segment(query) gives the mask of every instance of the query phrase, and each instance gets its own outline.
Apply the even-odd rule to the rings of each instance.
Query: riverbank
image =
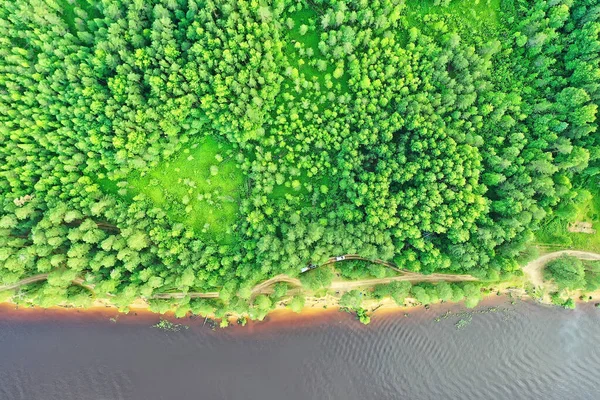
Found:
[[[110,305],[95,304],[94,306],[85,308],[65,307],[23,307],[11,302],[0,303],[0,320],[7,319],[33,322],[37,321],[68,320],[72,321],[101,320],[117,323],[138,323],[151,325],[162,319],[168,320],[174,323],[193,326],[204,326],[208,323],[212,316],[205,317],[190,315],[180,318],[175,317],[173,311],[162,314],[154,313],[147,307],[132,308],[128,313],[120,313],[118,308]],[[334,299],[329,299],[331,306],[323,307],[323,302],[316,301],[303,309],[301,313],[295,313],[284,307],[277,307],[262,321],[248,321],[248,326],[255,326],[267,324],[271,326],[288,326],[309,325],[328,321],[337,323],[344,321],[355,324],[355,317],[350,313],[344,312],[338,307]],[[385,301],[369,303],[371,315],[375,320],[385,316],[396,315],[400,318],[423,313],[430,313],[433,317],[448,310],[469,312],[462,302],[455,303],[451,302],[437,303],[426,307],[415,303],[411,306],[399,306],[385,298]],[[533,301],[528,296],[518,297],[508,294],[486,296],[477,307],[492,307],[517,301]],[[228,317],[232,326],[236,325],[237,316]]]
[[[176,318],[174,312],[170,311],[164,314],[159,314],[151,311],[147,303],[140,299],[131,306],[128,313],[119,312],[117,307],[109,303],[98,300],[90,307],[85,308],[65,307],[56,306],[48,308],[37,307],[24,307],[11,302],[0,303],[0,318],[7,317],[24,320],[67,319],[89,318],[94,320],[133,321],[152,324],[163,318],[167,319],[175,323],[188,324],[190,320],[214,320],[214,315],[204,317],[188,315],[182,318]],[[264,321],[285,325],[291,323],[296,324],[309,323],[313,320],[322,320],[334,315],[346,314],[352,319],[349,314],[343,312],[338,305],[339,297],[328,295],[321,297],[307,296],[305,306],[300,313],[294,313],[287,307],[285,302],[279,302],[273,311],[268,314]],[[440,309],[451,308],[468,311],[463,302],[454,303],[450,302],[438,303],[426,306],[417,303],[415,299],[409,298],[406,305],[400,306],[389,298],[379,300],[368,299],[363,302],[363,307],[375,319],[384,315],[395,314],[400,317],[430,311],[436,312]],[[553,306],[549,301],[545,302],[532,298],[524,288],[517,288],[512,285],[506,284],[504,288],[490,287],[478,307],[491,306],[518,301],[527,301],[549,306]],[[593,299],[584,301],[576,299],[577,304],[593,303],[600,300],[600,291],[589,294]],[[228,315],[229,324],[235,325],[240,315]],[[252,325],[263,321],[247,321]]]
[[[323,295],[304,295],[305,302],[302,310],[298,313],[291,311],[288,306],[290,296],[286,296],[276,303],[273,309],[267,316],[271,317],[275,315],[284,315],[293,318],[301,318],[306,315],[311,316],[331,312],[339,312],[342,308],[338,305],[342,294],[349,289],[334,291],[330,289]],[[60,310],[66,312],[89,313],[94,314],[103,312],[114,313],[119,311],[118,307],[114,305],[105,299],[95,299],[90,307],[82,308],[67,306],[55,306],[47,308],[36,306],[23,306],[11,301],[7,301],[0,304],[4,309],[12,309],[24,312],[32,310]],[[387,312],[412,312],[419,309],[427,309],[435,304],[425,306],[419,303],[416,299],[407,297],[404,305],[399,305],[390,298],[376,299],[367,296],[362,302],[362,306],[369,314]],[[491,286],[486,289],[487,295],[484,299],[493,295],[519,296],[526,296],[526,291],[521,288],[515,288],[515,281],[498,283],[495,287]],[[152,315],[162,315],[151,311],[149,303],[143,299],[137,299],[130,305],[128,313],[118,313],[122,315],[128,314],[145,313]],[[230,323],[234,323],[240,318],[246,316],[233,313],[228,313],[228,319]],[[355,281],[349,281],[352,287],[356,287],[369,290],[372,286],[357,286]],[[302,294],[298,289],[292,290],[290,294]],[[174,312],[168,311],[165,315],[174,317]],[[215,319],[214,314],[209,314],[206,318]],[[462,305],[463,301],[455,303],[447,302],[446,303]],[[339,280],[337,286],[342,286]]]
[[[341,311],[337,308],[308,307],[298,314],[282,308],[274,310],[262,321],[248,321],[246,326],[237,325],[235,318],[230,319],[231,325],[225,330],[217,328],[218,324],[209,318],[191,315],[177,319],[172,311],[161,316],[146,309],[135,309],[126,314],[120,312],[114,307],[92,307],[84,309],[56,307],[48,308],[15,308],[14,304],[0,303],[0,323],[7,321],[30,324],[64,323],[79,326],[85,326],[91,323],[99,323],[107,329],[119,326],[144,327],[151,330],[155,330],[154,326],[163,320],[171,322],[181,333],[189,330],[198,332],[216,330],[215,334],[228,336],[242,337],[260,334],[261,339],[304,329],[324,329],[330,326],[341,326],[353,331],[369,332],[393,321],[402,321],[408,325],[433,320],[456,326],[458,330],[462,329],[461,321],[468,324],[480,314],[493,313],[504,313],[517,307],[530,307],[535,305],[544,309],[555,309],[559,311],[567,311],[555,306],[534,301],[531,297],[506,294],[486,296],[474,309],[465,308],[464,304],[447,302],[434,304],[426,308],[422,306],[410,307],[399,307],[392,304],[386,304],[376,309],[371,315],[371,325],[365,326],[359,323],[353,314]],[[581,302],[578,306],[578,310],[594,310],[593,304]]]
[[[477,280],[468,275],[445,275],[441,274],[423,275],[412,273],[404,273],[404,275],[380,279],[366,279],[355,281],[336,280],[321,296],[313,295],[319,292],[307,292],[298,287],[288,291],[288,295],[277,302],[269,315],[284,315],[296,318],[340,310],[339,300],[344,292],[354,289],[369,289],[378,284],[404,280],[413,282],[430,281],[460,282],[462,277],[467,282]],[[585,260],[600,260],[600,254],[573,250],[562,250],[544,254],[523,266],[524,276],[510,281],[483,284],[482,291],[484,298],[495,296],[507,296],[520,299],[528,298],[544,304],[551,304],[549,292],[554,289],[551,284],[543,281],[542,270],[548,261],[564,255],[570,255]],[[370,315],[386,312],[410,312],[420,308],[429,308],[429,305],[423,306],[415,298],[405,298],[405,305],[398,305],[390,298],[376,299],[365,295],[360,307]],[[107,299],[95,299],[90,307],[85,308],[63,307],[54,307],[48,308],[70,312],[95,314],[104,312],[113,314],[119,309]],[[272,285],[283,282],[300,285],[298,279],[285,276],[278,276],[258,284],[253,290],[253,295],[268,293],[272,292]],[[143,299],[137,299],[129,307],[129,314],[146,313],[157,316],[150,309],[149,303]],[[288,307],[288,301],[291,295],[302,294],[306,300],[300,313],[293,313]],[[585,294],[585,299],[581,301],[582,291],[572,291],[568,294],[578,303],[600,301],[600,291]],[[4,309],[22,310],[44,310],[40,307],[26,307],[10,301],[1,303]],[[227,318],[230,323],[234,323],[240,319],[245,319],[245,314],[228,313]],[[169,298],[177,298],[178,293],[170,293]],[[208,314],[206,318],[215,320],[215,315]],[[33,280],[29,278],[22,281],[26,284]],[[82,280],[78,279],[77,284],[84,285]],[[171,311],[164,315],[174,316]]]

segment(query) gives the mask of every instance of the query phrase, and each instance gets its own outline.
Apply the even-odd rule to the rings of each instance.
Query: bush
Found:
[[[372,293],[372,296],[377,299],[381,299],[385,297],[391,297],[397,305],[404,306],[404,301],[409,294],[412,286],[410,282],[404,281],[396,281],[388,284],[384,284],[376,285]]]
[[[356,290],[351,290],[351,291],[344,293],[340,299],[339,304],[342,307],[347,308],[353,310],[357,310],[361,308],[361,304],[363,299],[363,295],[360,291]]]
[[[430,297],[426,290],[422,287],[418,286],[416,286],[411,289],[411,292],[415,299],[420,303],[424,305],[426,305],[430,304]]]
[[[409,294],[412,286],[410,282],[404,281],[398,282],[391,282],[390,287],[391,296],[395,303],[400,306],[404,305],[404,301]]]
[[[302,296],[297,295],[299,296],[294,296],[288,304],[287,307],[291,310],[296,313],[300,313],[302,310],[304,306],[305,302],[305,298]]]
[[[322,267],[324,268],[319,268],[301,275],[300,279],[303,286],[310,290],[317,290],[325,287],[329,287],[333,279],[333,272],[328,268]]]
[[[562,305],[564,301],[562,298],[560,293],[558,292],[554,292],[550,294],[550,296],[552,304],[553,304],[561,306]]]
[[[464,285],[463,289],[465,296],[465,306],[468,308],[473,308],[482,300],[482,296],[480,287],[475,284],[469,283]]]
[[[576,304],[572,298],[569,298],[563,303],[563,307],[566,309],[574,309],[576,308]]]
[[[370,323],[370,317],[367,313],[367,311],[361,308],[357,310],[356,311],[357,317],[362,324],[367,325]]]
[[[547,264],[544,270],[544,279],[549,280],[553,280],[557,285],[559,289],[580,289],[585,287],[585,269],[582,261],[572,256],[561,256],[561,257],[551,261]]]

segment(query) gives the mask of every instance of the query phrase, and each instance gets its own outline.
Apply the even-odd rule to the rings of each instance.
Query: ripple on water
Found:
[[[134,325],[107,322],[57,321],[0,321],[0,399],[47,400],[127,399],[135,400],[191,398],[214,399],[316,400],[331,399],[359,400],[434,399],[600,399],[598,385],[600,381],[599,310],[583,306],[575,312],[522,303],[505,311],[473,314],[472,323],[460,330],[456,329],[458,306],[434,307],[428,312],[413,311],[408,318],[401,313],[375,314],[372,325],[365,328],[348,315],[339,313],[313,321],[256,324],[247,330],[215,331],[195,327],[179,332],[163,332],[142,324]],[[434,323],[434,318],[448,310],[453,312],[449,318]]]

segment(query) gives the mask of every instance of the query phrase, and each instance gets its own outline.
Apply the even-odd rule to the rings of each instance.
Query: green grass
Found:
[[[129,177],[127,190],[119,190],[118,184],[107,179],[98,180],[104,191],[111,193],[119,193],[123,198],[131,200],[135,195],[144,194],[157,206],[162,208],[172,221],[180,222],[208,238],[221,243],[230,243],[234,241],[237,224],[239,205],[244,188],[245,177],[236,164],[231,146],[220,142],[209,136],[198,142],[190,145],[171,158],[162,162],[147,173]]]
[[[97,182],[101,188],[103,192],[108,193],[115,195],[119,195],[119,187],[118,182],[116,182],[105,177],[100,179],[96,179]],[[131,200],[132,196],[130,195],[125,196],[127,200]]]
[[[348,75],[345,71],[338,79],[334,75],[337,66],[327,62],[325,70],[318,69],[312,62],[326,61],[327,57],[323,55],[319,49],[320,36],[323,31],[320,24],[320,14],[306,4],[302,9],[287,13],[286,19],[293,21],[293,27],[284,26],[283,30],[286,37],[284,52],[290,67],[297,69],[299,76],[309,81],[317,81],[323,91],[334,91],[340,93],[348,92]],[[282,92],[278,98],[282,99],[285,93],[296,97],[300,94],[307,98],[315,99],[315,95],[311,96],[312,91],[302,90],[299,94],[295,89],[294,79],[287,77],[282,86]],[[328,74],[333,84],[333,89],[326,89],[326,78]],[[305,33],[301,34],[301,28],[303,24],[309,27]],[[327,104],[318,104],[321,111],[326,108]],[[312,51],[312,56],[307,56],[306,51]]]
[[[316,106],[315,113],[322,113],[331,106],[330,101],[320,102],[321,93],[333,93],[337,95],[348,92],[348,75],[346,71],[338,78],[333,75],[337,67],[329,62],[323,71],[312,64],[320,60],[326,61],[327,57],[323,55],[319,49],[320,36],[322,32],[320,21],[321,17],[310,5],[304,4],[301,9],[288,10],[285,19],[294,22],[291,28],[285,24],[282,28],[286,44],[283,50],[287,62],[282,73],[285,77],[280,92],[276,101],[277,106],[286,110],[290,109],[291,105],[303,102],[307,102]],[[314,171],[315,176],[308,176],[307,171],[301,170],[299,175],[291,176],[285,176],[285,183],[274,185],[273,190],[268,196],[273,199],[284,198],[298,198],[298,204],[304,207],[310,206],[312,194],[307,190],[306,185],[312,183],[314,191],[318,191],[321,185],[331,186],[327,177],[315,178],[321,174]],[[320,93],[311,89],[297,88],[296,83],[303,81],[316,82],[320,87]],[[285,75],[288,67],[296,69],[298,79]],[[305,110],[298,106],[298,119],[303,120]],[[328,89],[326,85],[328,74],[334,87]],[[309,29],[302,34],[301,25],[306,25]],[[300,187],[291,187],[294,181],[300,184]],[[307,55],[306,51],[312,51],[312,56]]]
[[[270,193],[269,197],[274,198],[283,198],[287,195],[304,197],[308,194],[308,190],[306,189],[305,184],[310,182],[305,173],[291,178],[291,184],[290,179],[286,179],[284,183],[280,185],[275,185],[272,192]],[[297,181],[297,186],[299,183],[299,186],[293,187],[292,182]]]
[[[600,252],[600,191],[598,188],[590,187],[588,189],[592,195],[589,199],[576,205],[576,211],[573,218],[566,220],[556,217],[549,219],[536,234],[537,243],[543,246],[571,248],[590,251]],[[593,228],[597,231],[593,234],[569,232],[567,228],[569,223],[575,222],[591,222]]]
[[[299,74],[304,76],[308,81],[316,78],[323,89],[325,86],[325,75],[329,74],[333,76],[335,70],[335,66],[327,62],[327,67],[323,72],[309,62],[312,59],[325,61],[326,57],[322,55],[318,46],[320,39],[320,35],[323,31],[320,28],[320,17],[311,7],[307,6],[301,10],[297,10],[287,15],[293,22],[294,26],[290,30],[287,26],[283,28],[287,35],[286,45],[284,51],[290,65],[298,69]],[[343,74],[340,78],[332,78],[335,85],[339,85],[337,89],[343,92],[347,91],[347,75]],[[310,27],[303,35],[300,28],[303,24]],[[308,49],[312,50],[313,56],[302,55],[302,51],[307,51]],[[308,22],[312,20],[316,23]]]
[[[468,33],[468,30],[475,30],[488,32],[492,32],[496,28],[500,21],[500,16],[501,12],[500,7],[501,0],[448,0],[444,1],[434,0],[407,0],[405,12],[409,26],[414,26],[419,28],[423,28],[434,23],[423,19],[426,15],[435,16],[442,16],[449,28],[449,31],[457,31],[461,33]]]
[[[310,177],[303,171],[301,174],[290,178],[287,175],[284,184],[274,186],[273,191],[267,196],[271,199],[278,199],[287,198],[288,201],[295,202],[299,209],[306,209],[317,205],[312,203],[313,193],[320,192],[322,186],[326,186],[330,191],[334,186],[331,182],[331,177],[325,175],[323,176],[314,176]],[[297,180],[301,187],[297,188],[292,187],[291,183],[289,183]],[[306,185],[312,184],[312,191],[309,192]]]
[[[597,188],[596,190],[593,189],[589,190],[591,195],[586,201],[582,202],[576,206],[576,214],[574,220],[575,221],[598,223],[600,220],[600,192]]]

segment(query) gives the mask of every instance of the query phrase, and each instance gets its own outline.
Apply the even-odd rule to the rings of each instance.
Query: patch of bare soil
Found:
[[[581,233],[590,234],[594,234],[597,232],[596,231],[593,227],[591,222],[588,222],[579,221],[572,223],[568,224],[567,229],[570,232]]]

